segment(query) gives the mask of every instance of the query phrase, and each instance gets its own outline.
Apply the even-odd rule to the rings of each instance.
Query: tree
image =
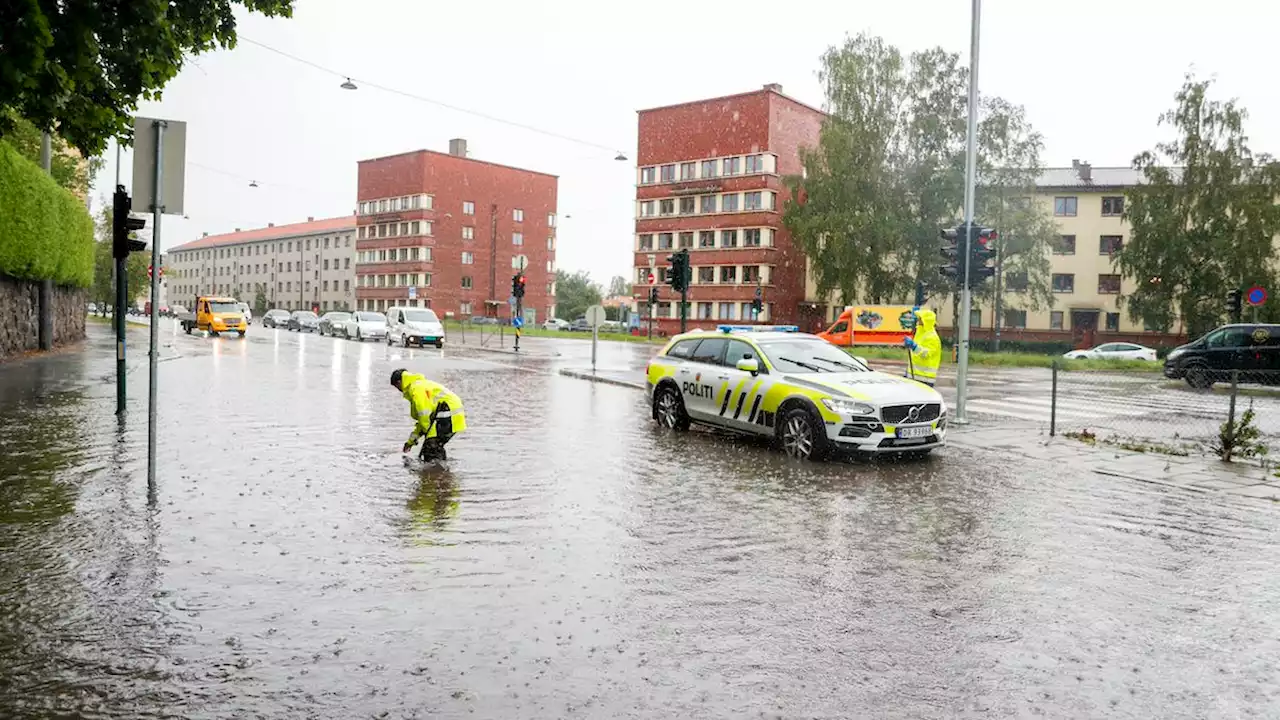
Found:
[[[51,137],[51,175],[60,186],[80,196],[87,196],[93,178],[103,162],[101,158],[92,158],[86,161],[61,137],[55,133]],[[10,116],[7,121],[8,130],[3,136],[20,154],[35,163],[40,164],[41,158],[42,132],[33,124],[25,119]],[[0,126],[7,124],[0,120]]]
[[[1177,137],[1135,157],[1132,166],[1142,174],[1142,182],[1127,191],[1125,216],[1131,226],[1130,237],[1115,261],[1123,276],[1135,280],[1136,288],[1122,298],[1131,319],[1167,331],[1180,322],[1190,335],[1197,335],[1215,326],[1223,316],[1223,298],[1227,290],[1259,284],[1275,288],[1277,255],[1273,240],[1280,229],[1280,165],[1268,155],[1252,153],[1242,126],[1247,114],[1234,100],[1223,102],[1207,98],[1211,81],[1198,81],[1190,74],[1175,97],[1177,106],[1161,115],[1160,125],[1172,125]]]
[[[623,276],[614,276],[611,280],[609,285],[608,296],[613,297],[626,296],[630,296],[632,292],[632,286]]]
[[[556,270],[556,304],[557,316],[566,320],[572,320],[584,315],[588,307],[600,303],[602,299],[601,288],[590,279],[590,275],[585,271],[578,271],[572,274],[564,270]]]
[[[132,115],[139,99],[157,99],[163,86],[181,70],[186,56],[236,45],[235,5],[271,17],[292,15],[292,0],[131,0],[127,2],[51,2],[36,0],[21,0],[0,5],[0,134],[8,135],[16,117],[25,117],[41,130],[55,130],[88,158],[102,153],[109,138],[132,139]]]
[[[113,256],[112,219],[114,209],[106,202],[98,217],[96,225],[95,268],[93,284],[90,289],[91,300],[100,306],[109,305],[114,307],[116,299],[114,280],[115,260]],[[126,302],[131,305],[136,297],[143,293],[149,287],[150,281],[148,271],[150,254],[141,252],[130,253],[126,261],[127,295]]]
[[[254,313],[261,317],[267,311],[268,301],[265,291],[265,285],[260,283],[255,286]]]

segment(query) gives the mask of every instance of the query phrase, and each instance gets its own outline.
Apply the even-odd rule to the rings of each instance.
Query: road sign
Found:
[[[408,289],[408,298],[412,300],[417,298],[417,290],[416,286],[410,286]]]
[[[1264,304],[1268,296],[1267,292],[1262,286],[1253,286],[1247,291],[1245,299],[1247,304],[1256,307]]]
[[[161,182],[162,198],[165,214],[184,215],[186,122],[167,119],[162,138],[163,149]],[[157,122],[154,118],[135,117],[132,193],[139,211],[153,211],[155,188],[156,131],[153,124]]]
[[[513,308],[517,306],[517,301],[513,294],[508,300],[508,304]]]
[[[654,273],[650,272],[647,277],[648,283],[650,285],[656,285],[656,276]]]
[[[522,328],[524,324],[524,318],[519,316],[515,316],[512,320],[513,327],[518,328]]]
[[[595,328],[603,324],[606,320],[606,315],[605,308],[600,305],[592,305],[586,310],[585,317],[589,326]]]

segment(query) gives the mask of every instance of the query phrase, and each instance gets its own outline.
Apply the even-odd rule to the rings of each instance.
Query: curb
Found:
[[[561,356],[558,353],[553,355],[544,353],[518,352],[509,348],[492,348],[462,344],[454,344],[451,346],[455,349],[471,350],[501,354],[519,357],[542,358],[552,358]]]
[[[559,373],[565,376],[590,381],[638,390],[644,390],[645,386],[642,384],[598,375],[590,371],[581,371],[569,369],[561,369]]]

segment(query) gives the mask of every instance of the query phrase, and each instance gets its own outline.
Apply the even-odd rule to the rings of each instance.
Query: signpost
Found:
[[[1264,304],[1268,297],[1267,291],[1263,287],[1255,285],[1248,290],[1245,296],[1245,302],[1252,307],[1252,321],[1257,323],[1258,307]]]
[[[596,368],[597,358],[597,348],[599,327],[606,321],[606,312],[603,306],[599,305],[592,305],[587,310],[585,314],[585,318],[588,324],[592,329],[592,367],[593,373]]]

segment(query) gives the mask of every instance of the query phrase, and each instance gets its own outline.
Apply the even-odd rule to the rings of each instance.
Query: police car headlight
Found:
[[[848,399],[834,398],[825,398],[821,401],[831,411],[842,414],[857,415],[874,415],[876,411],[875,407],[868,404]]]

